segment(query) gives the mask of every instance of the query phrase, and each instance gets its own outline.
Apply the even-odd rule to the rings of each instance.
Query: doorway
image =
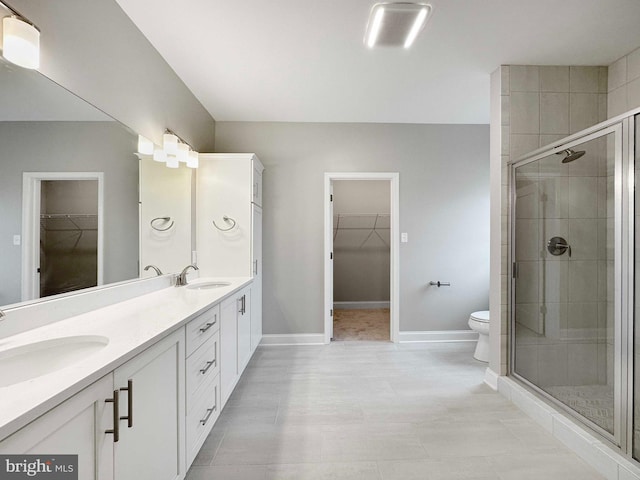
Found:
[[[22,244],[23,260],[22,283],[22,300],[30,300],[74,291],[103,284],[102,262],[103,258],[102,223],[103,196],[102,191],[102,173],[55,173],[25,173],[23,177],[23,227]]]
[[[325,173],[325,343],[335,340],[346,340],[397,341],[398,327],[398,265],[399,255],[397,243],[399,199],[399,177],[397,173]]]

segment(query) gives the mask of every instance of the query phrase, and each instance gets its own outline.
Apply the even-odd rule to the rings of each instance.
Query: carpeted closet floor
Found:
[[[335,309],[334,316],[333,341],[390,341],[390,312],[389,308],[382,308],[380,309]]]

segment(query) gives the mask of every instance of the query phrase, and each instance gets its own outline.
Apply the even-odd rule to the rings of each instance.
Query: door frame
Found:
[[[333,324],[333,270],[332,266],[333,238],[333,218],[331,204],[332,181],[345,180],[373,180],[390,182],[390,211],[391,215],[390,222],[390,342],[397,343],[399,339],[399,172],[325,172],[324,177],[324,301],[324,343],[328,345],[331,341],[331,335]]]
[[[26,301],[40,298],[39,294],[40,288],[37,267],[40,262],[40,251],[39,247],[40,235],[40,216],[41,182],[49,180],[98,180],[98,214],[97,263],[97,286],[104,285],[104,172],[23,172],[22,230],[21,251],[22,255],[21,300]]]

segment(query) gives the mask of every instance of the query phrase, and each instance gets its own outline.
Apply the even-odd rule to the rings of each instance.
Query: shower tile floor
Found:
[[[333,341],[390,341],[390,312],[389,308],[382,308],[380,309],[336,309],[334,312],[334,318]]]
[[[188,474],[187,480],[321,479],[396,480],[424,479],[429,480],[594,480],[603,478],[511,403],[482,383],[486,364],[473,360],[474,343],[397,344],[377,342],[337,342],[324,346],[259,347]]]
[[[614,399],[612,387],[605,385],[587,385],[583,386],[560,386],[546,387],[545,390],[553,396],[578,412],[609,432],[613,432],[614,406]]]

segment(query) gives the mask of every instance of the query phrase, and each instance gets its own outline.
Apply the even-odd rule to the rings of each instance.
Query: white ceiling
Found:
[[[489,123],[489,74],[502,64],[607,65],[640,45],[640,0],[431,0],[434,10],[431,20],[411,50],[369,50],[362,43],[369,11],[375,0],[155,0],[116,0],[217,121],[374,122],[411,123]]]

